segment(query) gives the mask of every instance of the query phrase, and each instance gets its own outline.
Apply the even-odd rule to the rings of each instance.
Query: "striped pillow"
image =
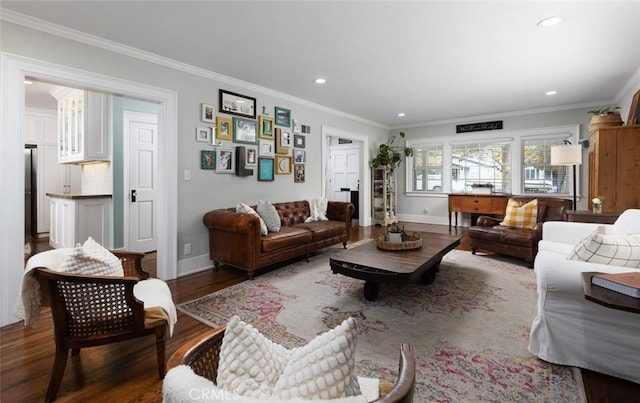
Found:
[[[500,225],[505,227],[514,228],[522,228],[531,229],[535,227],[537,221],[538,211],[538,200],[534,199],[523,205],[519,202],[513,199],[509,199],[506,209],[506,213],[504,218]]]
[[[569,260],[574,260],[640,269],[640,234],[636,234],[630,235],[617,233],[609,227],[599,226],[596,230],[577,244],[574,249],[567,258]]]

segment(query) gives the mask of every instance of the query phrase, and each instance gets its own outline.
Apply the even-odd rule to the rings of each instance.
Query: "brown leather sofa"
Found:
[[[346,202],[329,201],[326,214],[328,221],[303,222],[311,215],[308,201],[294,201],[296,202],[273,203],[281,220],[281,228],[279,232],[269,232],[266,236],[261,235],[259,219],[255,215],[244,213],[237,213],[234,208],[211,210],[204,215],[203,221],[209,232],[210,257],[216,268],[221,264],[233,266],[247,271],[250,279],[254,277],[254,272],[258,269],[299,256],[304,256],[316,250],[342,242],[345,248],[351,232],[351,219],[354,209],[354,204]]]
[[[566,211],[572,208],[573,202],[569,199],[552,197],[512,196],[512,199],[525,203],[538,198],[538,214],[537,223],[533,229],[511,228],[499,226],[502,218],[483,216],[478,217],[476,225],[469,228],[468,233],[470,245],[473,255],[479,248],[507,255],[523,258],[531,268],[538,250],[538,243],[542,238],[542,224],[546,221],[566,221]]]

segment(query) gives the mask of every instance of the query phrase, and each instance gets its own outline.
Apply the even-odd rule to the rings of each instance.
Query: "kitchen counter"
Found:
[[[66,194],[62,193],[46,193],[46,195],[53,198],[57,198],[75,200],[85,199],[104,198],[112,198],[112,194],[84,194],[70,193]]]

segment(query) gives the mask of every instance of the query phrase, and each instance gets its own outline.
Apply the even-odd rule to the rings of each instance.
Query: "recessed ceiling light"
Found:
[[[24,80],[24,84],[31,85],[29,84],[33,84],[33,82],[29,80]]]
[[[400,117],[405,117],[406,116],[405,113],[398,113],[397,116]]]
[[[553,90],[545,92],[545,95],[549,96],[556,95],[557,93],[557,91]]]
[[[558,16],[552,16],[541,20],[537,23],[538,28],[539,27],[549,27],[554,26],[562,22],[562,17]]]
[[[317,78],[313,81],[317,84],[322,84],[326,83],[326,79],[322,78]]]

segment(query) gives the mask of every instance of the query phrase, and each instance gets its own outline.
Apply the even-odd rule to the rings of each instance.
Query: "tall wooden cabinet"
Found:
[[[607,198],[603,204],[603,213],[620,213],[629,208],[640,208],[640,126],[620,126],[604,128],[595,131],[590,135],[589,144],[589,193],[588,201],[590,211],[592,207],[591,200],[598,195]]]
[[[387,166],[381,166],[377,168],[372,168],[372,213],[373,211],[372,223],[375,225],[379,224],[385,226],[398,222],[396,215],[396,186],[395,173]]]

